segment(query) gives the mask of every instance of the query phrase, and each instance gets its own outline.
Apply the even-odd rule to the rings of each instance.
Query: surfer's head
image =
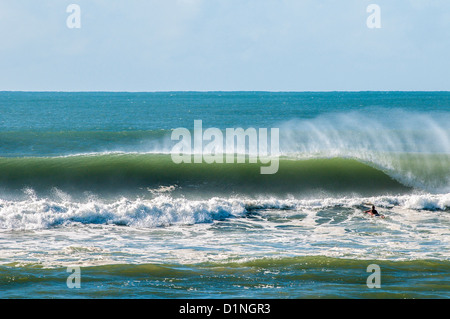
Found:
[[[372,206],[372,210],[375,210],[375,206],[373,204]]]

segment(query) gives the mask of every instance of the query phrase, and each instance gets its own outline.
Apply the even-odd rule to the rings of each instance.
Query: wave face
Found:
[[[148,193],[147,188],[153,189],[163,186],[176,188],[174,193],[209,196],[233,194],[258,195],[284,195],[313,196],[321,193],[334,195],[345,194],[376,195],[388,193],[404,193],[411,190],[410,186],[403,185],[380,170],[352,159],[335,158],[297,159],[281,159],[279,170],[275,175],[260,175],[260,163],[225,164],[174,164],[169,155],[153,154],[110,154],[108,155],[86,155],[51,158],[0,158],[0,186],[5,190],[20,191],[27,187],[39,192],[48,192],[55,188],[72,193],[92,192],[103,195],[120,193],[143,194]]]

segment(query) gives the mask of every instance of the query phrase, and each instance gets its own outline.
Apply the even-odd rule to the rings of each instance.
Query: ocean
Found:
[[[272,299],[317,298],[450,298],[450,92],[165,92],[143,93],[81,92],[0,92],[0,298],[141,298],[164,299],[190,298],[211,299],[238,298]],[[243,163],[175,163],[171,155],[176,142],[170,137],[174,129],[184,128],[192,132],[197,120],[202,120],[203,129],[216,128],[223,132],[230,128],[279,128],[278,169],[275,174],[260,174],[261,163],[250,161],[252,145],[231,155],[246,155]],[[385,219],[363,213],[373,205]]]

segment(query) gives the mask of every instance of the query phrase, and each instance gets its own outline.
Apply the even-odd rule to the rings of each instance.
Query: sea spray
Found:
[[[336,157],[353,158],[369,164],[385,172],[408,186],[426,189],[427,191],[444,193],[450,191],[450,133],[447,123],[450,119],[447,114],[435,113],[411,112],[407,113],[395,109],[389,110],[389,116],[386,116],[386,110],[380,109],[374,109],[367,113],[356,111],[321,115],[316,118],[304,120],[294,119],[280,124],[280,148],[281,154],[298,158]]]

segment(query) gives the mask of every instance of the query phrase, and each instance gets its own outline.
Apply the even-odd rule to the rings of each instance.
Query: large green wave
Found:
[[[376,195],[409,192],[411,188],[401,183],[380,170],[353,159],[339,158],[321,158],[297,160],[281,158],[278,173],[271,175],[260,175],[260,168],[269,164],[255,163],[229,164],[188,163],[175,164],[169,155],[157,154],[98,154],[63,157],[39,158],[0,158],[0,187],[4,190],[21,190],[25,188],[31,188],[37,191],[57,188],[66,191],[91,191],[103,193],[147,191],[162,186],[175,186],[176,191],[186,193],[227,195],[238,194],[272,194],[276,195],[287,194],[317,195],[319,191],[328,194],[338,194],[351,193],[363,195]]]

